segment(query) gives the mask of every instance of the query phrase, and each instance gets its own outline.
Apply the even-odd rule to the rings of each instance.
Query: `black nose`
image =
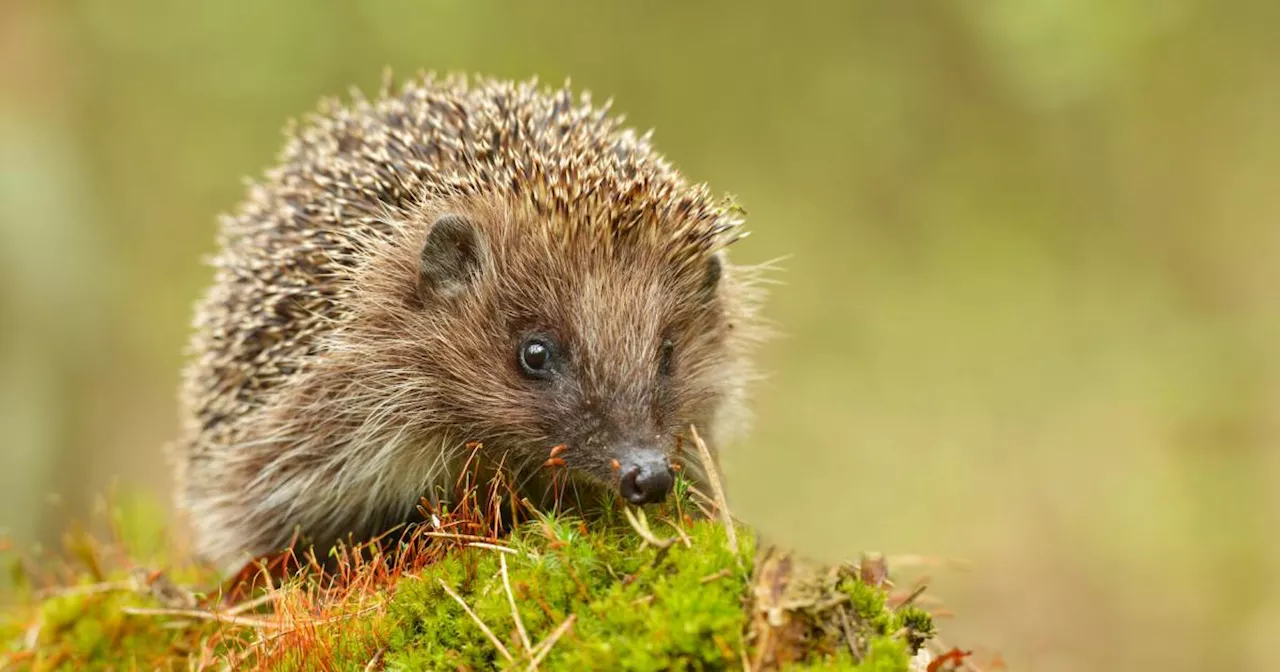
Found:
[[[638,505],[660,502],[666,498],[673,486],[673,473],[665,458],[653,459],[630,463],[624,463],[621,468],[620,492],[631,504]]]

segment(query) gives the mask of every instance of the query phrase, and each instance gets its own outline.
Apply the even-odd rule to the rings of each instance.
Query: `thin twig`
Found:
[[[505,555],[499,555],[500,566],[503,583],[516,627],[525,651],[532,651],[532,645],[517,608],[512,589],[510,584],[507,563],[505,559]]]
[[[669,552],[676,540],[674,537],[668,538],[660,538],[655,535],[648,524],[647,516],[642,509],[636,509],[637,513],[633,513],[631,507],[624,508],[624,514],[630,524],[642,538],[646,544],[652,544],[657,550],[652,562],[652,566],[657,567]]]
[[[488,627],[471,609],[462,598],[458,595],[442,580],[438,578],[438,582],[448,595],[456,601],[479,627],[507,662],[512,662],[513,658],[507,649]]]
[[[370,672],[375,669],[375,666],[379,664],[385,652],[385,647],[379,649],[375,654],[368,662],[364,668],[364,672]]]
[[[423,531],[419,533],[427,537],[449,539],[459,541],[480,542],[491,543],[498,540],[494,538],[468,534],[449,532]]]
[[[40,635],[44,626],[44,618],[42,614],[38,612],[34,621],[24,632],[24,646],[27,651],[35,651],[39,643]]]
[[[736,561],[741,565],[741,560],[735,526],[727,505],[727,501],[714,459],[705,443],[697,432],[696,426],[690,424],[690,430],[693,441],[698,450],[709,481],[716,499],[716,503],[726,532],[729,549],[734,555]]]
[[[688,548],[692,548],[692,541],[688,534],[676,523],[670,519],[665,519],[663,520],[674,528],[684,544]]]
[[[183,609],[123,607],[121,611],[126,614],[144,616],[170,616],[217,622],[230,625],[260,629],[271,629],[284,627],[283,625],[269,621],[226,614],[217,612],[194,609]]]
[[[732,575],[732,569],[726,568],[717,572],[700,578],[698,583],[705,585],[720,579]]]
[[[279,600],[285,594],[278,591],[273,591],[248,601],[233,606],[223,612],[227,615],[235,616],[253,610],[260,606]]]
[[[713,511],[715,504],[713,499],[700,491],[696,487],[690,486],[688,492],[696,497],[690,500],[697,507],[704,518],[709,520],[717,517]]]
[[[518,555],[520,551],[509,547],[496,544],[481,542],[469,542],[467,546],[499,551],[505,554],[511,554]]]
[[[922,584],[917,587],[900,602],[899,602],[891,608],[895,611],[901,610],[911,604],[928,588],[927,584]]]
[[[652,531],[649,526],[643,510],[639,510],[639,519],[630,506],[624,509],[624,514],[630,524],[633,528],[642,538],[646,542],[659,549],[663,549],[673,545],[675,538],[659,538]]]
[[[707,505],[714,507],[716,506],[716,502],[713,497],[705,493],[695,486],[690,484],[688,487],[688,492],[693,495],[702,502]],[[709,518],[716,517],[712,515],[708,515]]]
[[[538,646],[538,650],[530,664],[527,670],[535,670],[556,643],[568,630],[572,626],[576,619],[576,614],[572,614],[564,621]]]
[[[862,663],[863,657],[858,646],[857,637],[853,630],[847,610],[842,605],[838,612],[841,619],[841,627],[846,639],[847,644],[855,662]]]

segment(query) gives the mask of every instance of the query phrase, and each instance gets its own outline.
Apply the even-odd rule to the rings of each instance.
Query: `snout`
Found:
[[[637,505],[660,502],[666,499],[672,488],[674,481],[673,471],[665,454],[655,450],[627,452],[620,461],[620,494],[632,504]]]

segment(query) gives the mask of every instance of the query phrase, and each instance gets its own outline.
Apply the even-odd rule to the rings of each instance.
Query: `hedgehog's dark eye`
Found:
[[[673,341],[669,339],[663,339],[659,352],[659,370],[660,374],[665,376],[670,374],[671,370],[673,353],[675,345]]]
[[[545,378],[551,374],[552,368],[552,345],[545,337],[531,337],[526,339],[521,343],[518,355],[519,363],[524,374],[530,377]]]

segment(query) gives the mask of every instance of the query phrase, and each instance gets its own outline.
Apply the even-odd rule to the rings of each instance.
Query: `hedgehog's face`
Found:
[[[419,291],[427,311],[437,311],[445,341],[434,345],[442,358],[436,369],[455,379],[458,398],[440,400],[457,418],[465,418],[469,439],[509,452],[531,468],[567,468],[573,475],[613,487],[628,501],[639,504],[664,500],[674,481],[673,457],[681,436],[691,424],[706,427],[725,394],[728,324],[718,295],[724,269],[718,254],[704,254],[695,260],[675,259],[660,242],[623,239],[610,246],[569,241],[529,222],[508,221],[511,215],[486,217],[447,215],[436,220],[421,251]]]

